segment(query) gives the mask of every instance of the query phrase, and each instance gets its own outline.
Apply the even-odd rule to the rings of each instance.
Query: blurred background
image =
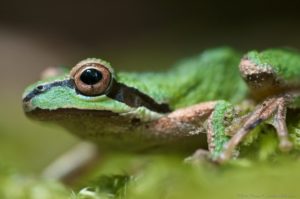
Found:
[[[0,161],[27,172],[37,172],[63,151],[71,147],[78,140],[58,127],[41,123],[29,121],[23,114],[21,103],[21,96],[25,87],[39,79],[39,75],[46,67],[61,65],[72,67],[79,60],[89,57],[100,57],[111,62],[113,66],[119,70],[160,70],[173,64],[179,59],[194,55],[207,48],[228,45],[243,51],[273,47],[285,47],[300,48],[300,25],[299,6],[286,1],[241,1],[237,2],[221,1],[181,1],[177,0],[169,1],[141,1],[137,0],[123,1],[104,1],[100,0],[78,1],[15,1],[0,1],[0,89],[1,93],[0,104]]]

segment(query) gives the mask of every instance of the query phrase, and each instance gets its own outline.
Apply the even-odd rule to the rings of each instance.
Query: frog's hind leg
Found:
[[[269,98],[259,105],[257,107],[248,117],[245,121],[242,126],[224,146],[222,152],[217,159],[218,162],[223,162],[229,159],[232,155],[236,146],[241,142],[250,131],[262,122],[267,120],[271,118],[272,119],[271,123],[276,129],[279,140],[279,146],[282,151],[288,151],[292,148],[292,144],[288,138],[288,133],[286,125],[286,112],[287,106],[291,99],[290,95],[286,94],[286,95],[277,96]]]

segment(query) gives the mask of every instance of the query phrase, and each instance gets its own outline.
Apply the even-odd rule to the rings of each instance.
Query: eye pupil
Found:
[[[80,77],[80,80],[84,83],[88,85],[93,85],[99,82],[103,78],[102,73],[95,69],[87,69],[83,72],[82,73]]]

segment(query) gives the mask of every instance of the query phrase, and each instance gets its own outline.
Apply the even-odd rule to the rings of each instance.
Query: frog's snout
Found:
[[[29,102],[32,98],[39,94],[44,92],[46,89],[47,88],[43,85],[39,85],[37,86],[30,92],[26,94],[23,98],[23,103]]]
[[[29,92],[28,92],[24,95],[22,100],[23,104],[23,110],[26,112],[30,112],[32,110],[32,106],[31,101],[35,96],[40,94],[46,91],[47,90],[45,85],[39,85],[34,88],[34,89]]]
[[[28,88],[23,95],[22,101],[23,103],[23,108],[25,112],[30,112],[34,109],[35,109],[39,107],[39,103],[34,103],[34,106],[32,103],[33,99],[34,99],[39,96],[46,93],[55,87],[67,87],[71,89],[75,89],[74,83],[73,79],[64,79],[66,80],[61,80],[48,83],[40,83],[35,85],[35,87]],[[46,96],[45,98],[44,96],[44,101],[49,101],[50,99]],[[55,98],[58,96],[54,95],[53,98]]]

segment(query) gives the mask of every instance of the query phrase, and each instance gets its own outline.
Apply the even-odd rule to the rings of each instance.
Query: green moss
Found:
[[[178,199],[187,198],[191,199],[202,198],[233,198],[266,197],[283,197],[296,198],[300,193],[298,184],[300,177],[299,171],[300,167],[299,157],[300,153],[296,150],[289,154],[284,154],[276,151],[277,143],[275,133],[261,133],[258,140],[249,146],[243,146],[241,156],[239,159],[231,161],[224,165],[218,165],[205,161],[200,162],[196,165],[186,164],[182,162],[184,157],[177,155],[153,155],[137,154],[133,155],[119,154],[112,154],[94,169],[94,171],[72,190],[64,186],[58,182],[41,179],[36,177],[23,175],[5,166],[0,166],[0,199],[37,199],[45,199],[49,198],[54,199],[68,198],[73,199],[101,199],[106,198],[127,199],[155,199],[159,198],[164,199]]]
[[[71,193],[68,189],[64,187],[61,183],[37,178],[32,176],[26,176],[21,174],[16,171],[6,168],[8,167],[0,166],[0,198],[3,199],[64,199],[69,197]]]
[[[123,174],[123,178],[129,179],[128,175],[124,175],[124,171],[123,165],[128,165],[129,161],[132,165],[126,168],[130,170],[135,170],[130,179],[132,180],[126,182],[123,187],[119,187],[118,192],[123,194],[116,194],[106,195],[107,198],[153,199],[160,198],[164,199],[201,198],[239,198],[255,196],[266,197],[280,197],[285,195],[286,197],[295,198],[300,194],[298,187],[300,162],[293,159],[292,156],[278,156],[271,161],[253,162],[244,160],[234,161],[226,165],[221,166],[205,163],[198,165],[193,165],[183,164],[179,157],[147,156],[141,157],[128,157],[128,159],[122,157],[124,163],[117,165],[111,163],[121,162],[115,160],[119,157],[112,157],[102,166],[101,170],[109,170],[111,174],[111,178],[105,178],[105,183],[108,179],[113,188],[114,181],[121,178],[114,173],[119,173]],[[76,195],[77,198],[85,198],[92,199],[97,198],[101,195],[103,196],[106,191],[100,193],[96,191],[98,184],[89,185],[89,192],[86,192],[86,187],[83,187]],[[101,176],[97,178],[101,181]]]

